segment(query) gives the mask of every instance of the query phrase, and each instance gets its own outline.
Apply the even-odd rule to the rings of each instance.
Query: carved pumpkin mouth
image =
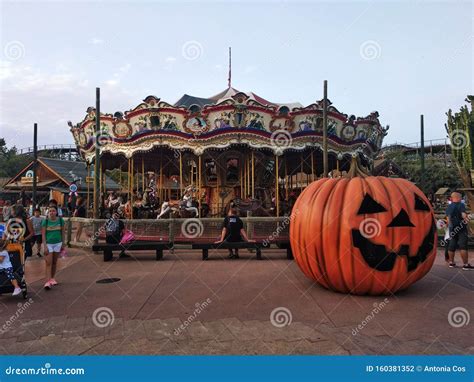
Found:
[[[352,229],[352,235],[353,245],[360,250],[363,258],[370,268],[380,271],[392,271],[397,257],[406,256],[407,260],[407,271],[409,272],[414,270],[417,268],[418,264],[424,262],[433,249],[434,245],[435,231],[436,228],[434,220],[430,229],[417,251],[415,255],[410,255],[410,250],[409,245],[401,245],[397,252],[387,250],[386,246],[373,243],[367,238],[363,236],[359,230]]]

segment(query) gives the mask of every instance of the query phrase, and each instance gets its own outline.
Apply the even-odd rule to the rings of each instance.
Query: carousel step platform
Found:
[[[265,246],[263,242],[257,242],[221,242],[217,243],[213,242],[207,243],[196,243],[192,244],[192,249],[202,249],[202,260],[208,260],[209,249],[256,249],[256,257],[258,260],[262,260],[261,252],[261,248],[264,248]]]
[[[112,244],[104,243],[94,244],[91,249],[95,252],[103,251],[104,261],[110,261],[113,256],[113,251],[144,251],[155,250],[156,254],[156,260],[161,260],[163,257],[163,251],[166,249],[171,249],[173,246],[173,244],[169,242],[165,242],[161,241],[157,242],[147,241],[135,241],[125,244]]]

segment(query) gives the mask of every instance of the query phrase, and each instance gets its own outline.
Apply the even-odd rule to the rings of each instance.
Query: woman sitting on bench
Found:
[[[234,202],[231,202],[228,214],[225,218],[222,227],[222,231],[220,240],[215,243],[220,243],[224,241],[229,242],[240,242],[247,241],[249,242],[252,241],[248,239],[246,232],[243,227],[243,223],[237,214],[237,207]],[[229,258],[233,259],[235,258],[239,258],[238,249],[239,248],[235,248],[235,253],[233,253],[232,249],[229,249]]]

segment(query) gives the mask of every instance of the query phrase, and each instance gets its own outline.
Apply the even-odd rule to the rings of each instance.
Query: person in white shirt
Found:
[[[168,198],[166,198],[163,203],[161,207],[161,211],[159,215],[158,214],[157,219],[159,219],[163,216],[167,214],[171,209]]]
[[[21,289],[13,273],[13,268],[12,264],[10,260],[10,256],[6,249],[7,244],[7,240],[0,240],[0,273],[5,273],[7,277],[10,281],[14,288],[13,296],[19,295],[21,293]]]

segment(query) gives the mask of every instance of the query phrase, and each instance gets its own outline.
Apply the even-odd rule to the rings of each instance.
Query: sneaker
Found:
[[[46,290],[50,290],[52,285],[51,285],[50,281],[47,281],[44,285],[44,289]]]
[[[12,296],[16,296],[20,294],[22,292],[21,288],[15,288],[13,294],[12,292]]]
[[[119,258],[130,258],[131,256],[125,253],[126,252],[121,252],[119,256]]]
[[[456,265],[453,261],[453,263],[449,263],[449,267],[452,268],[456,267]]]
[[[463,265],[462,269],[465,270],[473,270],[474,268],[474,266],[473,266],[468,263],[468,264]]]
[[[54,279],[50,279],[49,282],[51,286],[59,285],[58,284],[58,282]]]

